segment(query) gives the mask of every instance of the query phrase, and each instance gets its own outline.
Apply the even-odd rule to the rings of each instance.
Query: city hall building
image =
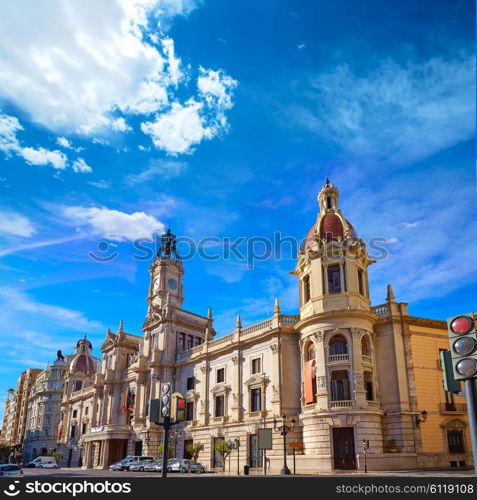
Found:
[[[327,180],[318,196],[319,212],[305,239],[294,270],[300,305],[296,315],[283,314],[276,299],[273,316],[250,326],[243,325],[238,315],[234,332],[217,338],[210,309],[204,316],[184,309],[183,265],[170,232],[162,237],[162,247],[150,268],[150,283],[147,292],[147,313],[141,337],[126,332],[122,323],[116,332],[108,331],[101,348],[102,360],[99,367],[91,360],[92,345],[85,341],[79,345],[85,358],[66,369],[57,446],[64,452],[63,465],[104,468],[128,455],[158,456],[158,447],[162,440],[162,428],[148,418],[150,401],[159,397],[161,383],[168,381],[186,398],[186,422],[175,427],[170,441],[176,457],[187,457],[187,444],[202,444],[199,460],[209,469],[222,469],[221,457],[214,451],[217,442],[240,439],[240,447],[232,452],[233,462],[259,469],[265,463],[257,439],[258,428],[274,428],[274,419],[290,428],[285,442],[289,468],[291,445],[296,446],[296,472],[311,473],[336,469],[363,469],[363,441],[369,441],[367,460],[369,470],[394,470],[472,465],[469,433],[464,399],[444,391],[438,351],[449,348],[446,322],[408,315],[407,303],[397,302],[389,285],[385,303],[371,306],[367,270],[372,263],[364,243],[339,208],[339,190]],[[273,430],[273,449],[266,451],[271,473],[280,471],[284,461],[284,440],[279,431]]]

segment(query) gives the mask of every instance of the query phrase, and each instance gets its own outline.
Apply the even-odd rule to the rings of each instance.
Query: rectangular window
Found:
[[[217,369],[216,374],[216,382],[219,383],[223,383],[225,380],[225,369],[223,368],[219,368],[221,369]]]
[[[347,370],[337,370],[332,372],[331,377],[331,401],[345,401],[350,400],[350,395],[348,374]]]
[[[366,395],[366,400],[370,400],[370,401],[374,400],[373,385],[373,376],[372,372],[367,371],[365,372],[364,373],[364,380]]]
[[[358,269],[358,284],[359,294],[364,295],[365,295],[364,291],[363,280],[363,271],[360,269]]]
[[[310,282],[310,277],[309,275],[304,277],[303,282],[303,296],[304,304],[305,304],[309,301],[311,297]]]
[[[177,339],[177,350],[179,350],[180,351],[185,349],[185,334],[183,333],[179,333]]]
[[[187,390],[193,390],[195,387],[195,377],[192,376],[187,378]]]
[[[341,266],[337,265],[327,267],[328,277],[328,291],[331,295],[331,293],[341,293],[340,271],[340,267]]]
[[[77,418],[77,410],[75,409],[74,411],[73,409],[72,418]]]
[[[448,442],[449,453],[464,453],[465,451],[464,441],[463,434],[462,430],[459,430],[448,430],[447,434]]]
[[[84,434],[86,433],[87,425],[87,423],[83,423],[82,426],[82,432],[80,433]]]
[[[186,411],[185,420],[188,421],[193,421],[194,408],[194,404],[192,401],[188,401],[187,403],[186,401]]]
[[[252,360],[252,374],[262,373],[261,372],[261,359],[259,358],[257,358]]]
[[[261,390],[260,388],[256,388],[251,390],[251,410],[252,412],[261,411]]]
[[[224,415],[224,396],[216,396],[215,401],[215,417],[223,417]]]
[[[76,427],[77,426],[73,425],[72,424],[70,434],[70,438],[74,438],[75,437],[75,433]]]
[[[191,349],[193,346],[193,339],[194,337],[190,335],[188,335],[186,341],[186,350]]]
[[[202,341],[203,340],[199,337],[195,337],[195,346],[201,345]]]
[[[82,381],[76,381],[75,384],[75,391],[77,391],[81,390],[82,386]]]
[[[89,411],[89,407],[87,405],[85,408],[85,415],[88,415]]]

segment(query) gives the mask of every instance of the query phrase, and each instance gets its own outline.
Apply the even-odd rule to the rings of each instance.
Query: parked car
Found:
[[[155,460],[151,462],[150,462],[144,466],[144,471],[151,472],[160,472],[162,469],[162,461],[160,460]]]
[[[170,472],[181,472],[185,473],[189,472],[189,469],[191,464],[191,460],[185,459],[171,459],[168,463],[167,471]]]
[[[198,474],[207,472],[206,471],[206,469],[204,465],[199,462],[193,461],[191,461],[189,467],[189,472],[192,473],[198,473]]]
[[[54,457],[46,456],[40,456],[28,463],[29,464],[25,467],[32,468],[58,468],[58,466]]]
[[[147,459],[135,462],[130,462],[129,465],[129,471],[138,471],[142,472],[145,470],[144,466],[154,461],[151,457]]]
[[[0,467],[0,477],[22,477],[23,475],[23,471],[21,467],[15,464],[1,464]]]
[[[120,471],[129,470],[129,466],[131,463],[149,459],[153,460],[153,457],[147,456],[128,456],[126,457],[120,461],[110,466],[110,470],[116,471]]]

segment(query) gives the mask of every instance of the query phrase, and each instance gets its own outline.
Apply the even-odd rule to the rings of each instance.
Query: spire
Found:
[[[278,315],[282,313],[281,312],[279,300],[278,298],[275,299],[274,308],[274,315]]]
[[[123,333],[124,331],[124,325],[123,320],[120,320],[119,326],[118,333],[120,332]]]
[[[395,297],[393,291],[392,285],[388,283],[387,288],[387,292],[386,301],[389,302],[395,302]]]
[[[236,318],[236,330],[238,330],[242,328],[241,319],[241,317],[239,313]]]
[[[210,321],[212,318],[212,308],[210,307],[208,307],[208,311],[207,316],[209,319]]]

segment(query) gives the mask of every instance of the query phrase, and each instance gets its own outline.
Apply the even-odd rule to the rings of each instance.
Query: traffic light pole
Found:
[[[170,417],[164,417],[162,424],[161,424],[164,430],[163,440],[162,463],[161,477],[163,478],[167,477],[168,460],[169,450],[169,433],[171,425],[171,421]]]
[[[464,382],[468,413],[469,427],[471,438],[473,456],[474,468],[474,472],[477,477],[477,389],[475,383],[475,379],[466,379]]]

